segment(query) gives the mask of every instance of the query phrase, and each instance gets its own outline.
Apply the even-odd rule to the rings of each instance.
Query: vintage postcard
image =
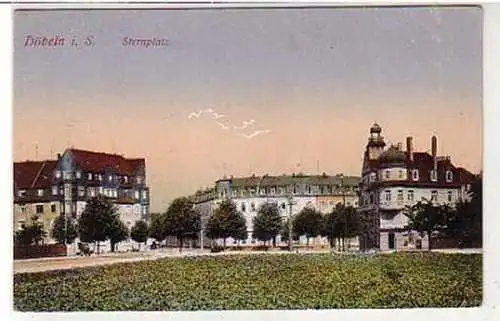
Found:
[[[482,199],[483,9],[479,6],[366,6],[324,7],[245,6],[124,8],[85,7],[41,10],[18,7],[14,14],[13,187],[13,309],[18,312],[286,310],[379,308],[476,307],[483,303],[483,203]]]

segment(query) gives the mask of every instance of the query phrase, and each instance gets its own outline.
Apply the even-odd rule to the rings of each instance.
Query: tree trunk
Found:
[[[308,248],[309,245],[309,241],[310,239],[307,235],[306,238],[306,245]]]
[[[431,243],[432,242],[431,239],[431,232],[429,231],[427,231],[428,239],[428,251],[430,252],[432,248]]]
[[[98,240],[97,245],[97,254],[100,254],[100,243]]]
[[[273,239],[273,247],[276,247],[276,236],[274,236]]]
[[[225,251],[226,247],[226,238],[223,238],[223,251]]]
[[[182,235],[179,239],[179,246],[180,244],[179,249],[180,253],[182,253],[183,247],[183,240]]]
[[[111,245],[111,252],[114,253],[115,251],[115,243],[111,241],[110,243]]]

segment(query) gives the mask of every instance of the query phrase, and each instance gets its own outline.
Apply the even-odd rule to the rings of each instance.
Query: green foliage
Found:
[[[135,223],[131,230],[131,238],[136,242],[140,243],[144,243],[146,242],[148,238],[149,230],[146,222],[140,220]]]
[[[280,232],[282,227],[282,221],[277,204],[273,203],[265,203],[260,206],[257,214],[253,220],[253,237],[265,242],[275,238]]]
[[[88,199],[87,203],[83,211],[78,220],[78,229],[80,240],[83,242],[103,242],[109,239],[111,227],[117,215],[117,211],[114,205],[107,198],[100,194],[99,196]]]
[[[397,253],[397,254],[356,257],[336,256],[325,254],[284,254],[238,255],[173,258],[40,273],[14,275],[13,298],[15,310],[23,311],[157,311],[301,309],[372,308],[461,307],[479,306],[482,301],[482,255],[478,254]]]
[[[179,242],[181,249],[182,247],[184,238],[196,238],[201,228],[201,221],[200,214],[195,210],[192,202],[187,198],[184,197],[175,199],[170,205],[165,214],[163,221],[163,228],[166,236],[175,236]]]
[[[310,207],[304,207],[295,217],[293,221],[293,232],[298,236],[305,235],[308,239],[309,243],[309,238],[318,236],[321,232],[323,220],[321,213]]]
[[[153,238],[158,242],[162,242],[166,237],[166,231],[164,227],[165,223],[165,215],[163,214],[157,214],[153,215],[152,213],[151,218],[151,223],[149,231],[149,236]]]
[[[246,221],[243,215],[237,209],[235,204],[230,200],[226,200],[221,202],[213,214],[209,219],[207,223],[207,236],[213,239],[223,239],[225,245],[227,237],[232,237],[235,239],[247,239]]]
[[[118,216],[115,216],[110,225],[109,226],[109,233],[108,231],[109,238],[111,245],[111,252],[115,252],[115,247],[117,243],[127,240],[129,237],[129,230],[127,226],[123,223]]]
[[[43,228],[43,224],[37,220],[40,218],[36,215],[31,217],[31,221],[27,224],[22,224],[21,230],[17,231],[14,236],[14,240],[15,244],[25,246],[34,245],[38,245],[43,242],[43,240],[47,235],[46,231]]]
[[[51,232],[51,237],[59,243],[64,243],[71,244],[77,238],[78,234],[77,228],[72,218],[70,217],[65,218],[65,214],[60,214],[56,219],[53,224]]]
[[[287,218],[287,219],[283,221],[281,230],[280,232],[281,238],[284,242],[288,242],[289,232],[289,222],[290,218]],[[298,233],[293,232],[293,219],[292,221],[292,238],[294,241],[298,241],[299,239],[299,235],[296,234]]]
[[[334,240],[338,238],[345,240],[344,239],[357,236],[360,232],[362,227],[361,220],[355,208],[351,206],[345,206],[341,204],[338,204],[331,213],[324,216],[321,232],[321,235],[326,236],[329,240],[331,247],[334,243]]]

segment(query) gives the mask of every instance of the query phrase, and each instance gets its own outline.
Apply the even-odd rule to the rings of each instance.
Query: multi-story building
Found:
[[[359,177],[337,175],[329,176],[325,174],[319,175],[311,175],[293,174],[291,175],[274,176],[266,175],[262,176],[238,177],[223,178],[215,182],[215,187],[204,191],[197,192],[193,197],[197,208],[202,214],[202,226],[204,226],[207,220],[221,201],[225,199],[231,199],[235,204],[240,212],[246,217],[248,236],[241,244],[254,244],[257,240],[252,236],[253,224],[253,219],[257,214],[259,207],[265,203],[277,203],[281,215],[285,218],[290,217],[290,207],[292,216],[297,214],[305,207],[310,206],[323,213],[329,213],[339,203],[356,207],[358,203],[358,194]],[[227,245],[234,244],[234,240],[228,239]],[[277,236],[277,243],[281,243],[281,237]],[[318,238],[315,242],[324,242],[325,240]],[[306,239],[302,238],[299,242],[304,243]]]
[[[370,134],[364,155],[358,212],[368,226],[360,237],[361,248],[386,250],[412,248],[428,248],[428,235],[422,238],[416,233],[407,229],[408,219],[403,212],[406,206],[411,206],[422,200],[430,201],[437,205],[446,204],[453,206],[459,201],[467,198],[471,184],[476,180],[477,176],[462,168],[454,166],[449,157],[441,157],[437,155],[437,139],[434,135],[431,140],[431,155],[427,152],[414,152],[413,147],[413,137],[407,137],[406,151],[402,151],[402,143],[386,148],[385,140],[381,135],[382,129],[377,123],[370,128]]]
[[[130,228],[138,219],[148,219],[149,209],[149,189],[146,182],[145,159],[129,159],[119,155],[87,151],[75,149],[67,149],[62,155],[58,154],[57,160],[50,160],[39,162],[23,162],[14,164],[14,215],[16,222],[15,227],[19,227],[21,223],[29,219],[30,215],[37,214],[44,223],[46,231],[50,231],[54,219],[61,213],[76,218],[83,212],[88,198],[101,194],[111,199],[116,205],[122,221]]]

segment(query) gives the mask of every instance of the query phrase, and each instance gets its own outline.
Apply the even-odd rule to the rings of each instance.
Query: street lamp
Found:
[[[295,203],[293,200],[293,193],[290,193],[288,196],[289,213],[288,224],[288,240],[289,250],[290,252],[294,249],[292,249],[293,245],[292,236],[292,208]]]

